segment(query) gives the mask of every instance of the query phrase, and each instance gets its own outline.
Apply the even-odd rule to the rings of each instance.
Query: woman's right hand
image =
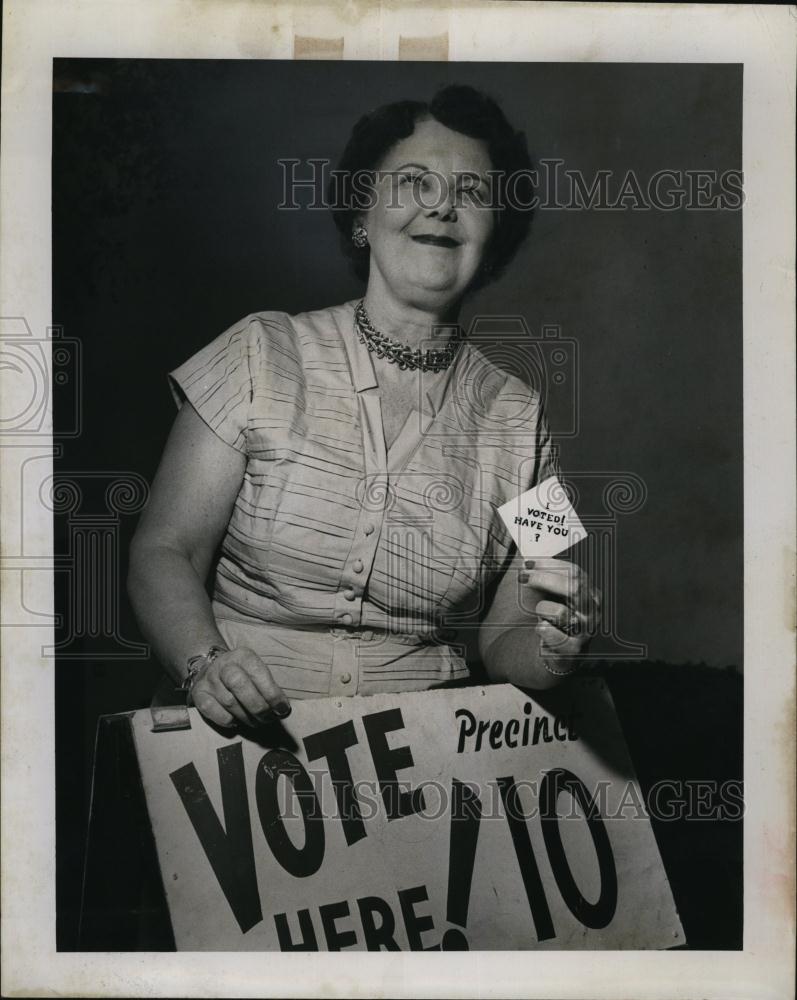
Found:
[[[248,726],[256,726],[277,718],[284,719],[290,714],[291,707],[285,694],[275,682],[268,667],[252,650],[242,648],[220,653],[201,668],[191,687],[187,701],[195,706],[206,719],[219,726],[228,727],[238,722]]]

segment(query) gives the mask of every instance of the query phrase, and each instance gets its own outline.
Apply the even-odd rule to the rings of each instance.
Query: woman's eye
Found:
[[[467,204],[482,205],[483,203],[483,197],[481,189],[479,185],[475,185],[472,187],[468,188],[463,191],[463,199]]]
[[[464,198],[469,199],[477,198],[481,185],[480,179],[476,178],[470,178],[463,181],[460,187],[460,192]]]

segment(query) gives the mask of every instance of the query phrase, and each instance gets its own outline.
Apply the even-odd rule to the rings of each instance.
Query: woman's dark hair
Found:
[[[470,286],[470,290],[483,286],[498,277],[515,254],[529,229],[534,188],[529,154],[524,134],[512,128],[497,103],[484,93],[466,85],[450,85],[438,91],[429,103],[408,100],[387,104],[364,116],[356,123],[329,186],[329,200],[344,252],[352,260],[356,274],[363,280],[367,280],[369,264],[369,247],[357,248],[351,240],[356,217],[364,208],[362,185],[352,180],[377,169],[386,154],[398,141],[411,135],[418,121],[427,118],[436,120],[450,129],[484,142],[490,158],[495,180],[493,191],[498,203],[496,222],[480,268]]]

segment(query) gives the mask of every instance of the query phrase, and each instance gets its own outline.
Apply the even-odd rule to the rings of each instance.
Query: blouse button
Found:
[[[351,614],[345,613],[338,616],[340,621],[344,624],[348,625],[352,623],[353,619]]]
[[[354,601],[356,596],[355,590],[351,588],[347,588],[343,593],[344,598],[348,601]]]
[[[367,524],[364,528],[364,532],[366,536],[370,536],[375,530],[373,524]]]
[[[351,673],[345,672],[341,675],[340,679],[343,684],[348,684],[351,680]]]
[[[359,559],[356,559],[353,564],[353,571],[358,574],[362,572],[364,568],[363,560]]]

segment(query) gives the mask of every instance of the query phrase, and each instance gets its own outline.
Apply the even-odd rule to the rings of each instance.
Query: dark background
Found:
[[[146,706],[160,673],[143,648],[123,593],[127,548],[137,517],[117,509],[108,521],[107,483],[132,472],[150,482],[175,412],[164,375],[240,317],[263,308],[299,312],[345,301],[363,291],[341,255],[327,211],[277,211],[283,193],[279,158],[339,157],[356,117],[380,103],[408,97],[427,99],[446,82],[466,82],[495,95],[513,124],[526,132],[533,158],[560,159],[590,179],[599,170],[612,170],[614,186],[631,169],[644,181],[658,170],[741,170],[741,67],[732,65],[395,63],[281,61],[55,60],[53,140],[53,322],[80,343],[80,361],[68,388],[55,386],[55,441],[73,423],[75,385],[82,387],[78,436],[63,436],[56,471],[81,483],[82,505],[56,517],[56,541],[66,572],[56,574],[56,606],[63,616],[56,679],[59,948],[74,948],[96,716]],[[606,666],[641,783],[661,777],[741,777],[742,557],[742,408],[741,211],[674,211],[539,211],[529,239],[504,277],[469,301],[464,316],[521,314],[534,335],[551,324],[576,345],[579,369],[564,390],[551,390],[547,403],[553,432],[566,428],[573,399],[578,401],[579,433],[560,438],[565,473],[602,473],[584,481],[579,511],[600,511],[602,485],[609,473],[630,472],[644,481],[647,495],[641,510],[617,518],[614,603],[619,638],[646,646],[649,659],[635,668],[607,660]],[[674,826],[656,831],[692,947],[741,946],[741,830],[704,822],[678,839]],[[107,546],[102,581],[76,563],[75,530],[95,520]],[[111,599],[92,626],[76,595],[102,591]]]

